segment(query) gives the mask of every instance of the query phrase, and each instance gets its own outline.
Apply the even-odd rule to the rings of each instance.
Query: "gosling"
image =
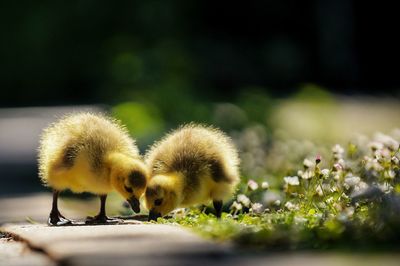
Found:
[[[160,217],[179,207],[187,207],[199,204],[206,204],[212,199],[217,217],[221,217],[223,201],[232,194],[239,180],[239,160],[237,151],[231,139],[218,129],[207,126],[192,124],[188,124],[169,134],[160,141],[154,144],[147,153],[145,161],[149,168],[150,177],[145,194],[145,203],[149,211],[149,220],[155,220]]]
[[[53,202],[48,221],[48,225],[64,225],[73,223],[59,212],[57,203],[59,192],[68,189],[76,193],[87,192],[99,195],[100,199],[100,211],[97,216],[87,218],[86,223],[102,223],[115,222],[117,221],[107,217],[105,209],[107,194],[113,190],[117,191],[128,201],[135,212],[140,212],[140,204],[138,200],[145,190],[147,181],[147,169],[139,154],[135,141],[131,139],[126,129],[117,121],[101,114],[83,113],[74,113],[66,116],[43,130],[38,151],[39,176],[45,186],[53,187]]]

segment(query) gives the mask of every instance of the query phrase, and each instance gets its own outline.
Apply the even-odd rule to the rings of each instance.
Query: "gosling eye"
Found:
[[[164,199],[157,199],[154,201],[154,205],[156,206],[160,206],[162,204],[163,200]]]
[[[128,187],[125,185],[124,186],[124,187],[127,192],[132,193],[133,192],[132,188]]]

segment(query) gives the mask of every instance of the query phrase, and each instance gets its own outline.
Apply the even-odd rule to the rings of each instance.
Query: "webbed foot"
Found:
[[[93,224],[91,225],[100,224],[117,224],[123,222],[121,219],[107,217],[106,215],[97,215],[93,217],[89,216],[86,219],[85,224]]]
[[[48,221],[48,225],[53,226],[63,226],[72,224],[72,221],[66,218],[57,211],[58,212],[51,212]]]

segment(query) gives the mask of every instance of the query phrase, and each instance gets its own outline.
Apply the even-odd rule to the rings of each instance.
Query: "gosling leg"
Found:
[[[221,218],[222,211],[223,201],[221,200],[213,200],[213,205],[216,212],[216,216],[217,218]]]
[[[100,224],[117,223],[121,221],[117,219],[113,219],[106,216],[105,204],[106,204],[107,195],[100,195],[100,210],[98,214],[94,217],[87,217],[85,224]]]
[[[58,201],[59,191],[55,190],[53,192],[53,197],[52,208],[49,216],[48,223],[49,225],[58,226],[67,225],[72,223],[71,220],[70,220],[66,218],[59,212],[58,207]]]

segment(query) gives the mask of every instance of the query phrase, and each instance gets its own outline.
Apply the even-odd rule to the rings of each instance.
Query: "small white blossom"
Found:
[[[368,157],[364,159],[366,159],[365,169],[366,168],[368,170],[382,171],[384,169],[382,165],[381,165],[377,159],[372,159]]]
[[[319,196],[323,196],[324,194],[322,189],[320,185],[319,184],[316,188],[316,192],[318,195]]]
[[[299,184],[299,180],[297,176],[286,176],[288,177],[284,177],[284,182],[289,185],[294,186],[299,186],[300,182]]]
[[[365,192],[369,187],[369,185],[365,182],[362,181],[358,183],[354,188],[354,192],[361,193]]]
[[[275,203],[276,201],[281,199],[280,195],[276,192],[272,191],[268,191],[264,193],[263,198],[263,202],[265,206],[269,206]]]
[[[338,160],[342,158],[344,153],[344,149],[338,144],[335,144],[337,145],[333,146],[332,150],[334,159]]]
[[[333,167],[335,171],[339,171],[343,170],[343,166],[341,164],[337,163],[336,162],[333,166]]]
[[[393,186],[392,186],[389,184],[385,182],[386,183],[380,184],[378,184],[378,186],[381,190],[382,192],[387,193],[389,193],[394,190]]]
[[[297,210],[298,208],[298,206],[297,205],[292,203],[293,202],[287,201],[289,202],[286,202],[284,206],[289,210]]]
[[[332,204],[334,200],[333,197],[329,197],[326,201],[327,204]]]
[[[399,159],[395,156],[394,155],[391,159],[391,162],[396,165],[399,165]]]
[[[350,187],[354,187],[356,185],[361,181],[360,177],[354,176],[346,176],[344,181],[346,185],[347,184]]]
[[[383,148],[383,143],[377,141],[372,141],[374,142],[370,142],[368,145],[373,151],[380,150]]]
[[[312,179],[310,178],[314,177],[314,171],[306,170],[307,171],[303,172],[302,173],[300,176],[301,178],[306,180],[308,179]]]
[[[280,206],[281,202],[280,200],[276,200],[274,203],[275,206]]]
[[[172,216],[175,218],[181,218],[185,216],[186,214],[186,209],[184,208],[181,208],[177,209],[172,212]]]
[[[266,190],[269,189],[269,183],[266,181],[264,181],[264,183],[263,181],[261,185],[262,189]]]
[[[297,224],[304,224],[309,221],[305,218],[300,216],[295,216],[294,218],[294,222]]]
[[[325,203],[324,202],[321,202],[317,203],[318,208],[322,209],[326,209],[327,207]]]
[[[251,210],[253,213],[260,214],[263,212],[263,205],[259,203],[253,203],[251,206],[250,212]]]
[[[393,151],[393,150],[397,150],[399,146],[399,142],[394,139],[390,136],[380,133],[378,133],[375,137],[375,138],[379,144],[380,143],[384,145]]]
[[[314,164],[311,160],[307,159],[304,159],[303,164],[306,169],[311,168],[315,165]]]
[[[336,162],[341,166],[342,169],[346,167],[346,161],[345,163],[344,159],[340,159]]]
[[[239,211],[243,209],[241,208],[243,208],[241,204],[236,201],[234,201],[231,206],[230,209],[231,209],[235,211]]]
[[[251,179],[250,179],[247,184],[249,189],[253,191],[258,189],[259,185],[258,187],[258,183]]]
[[[328,169],[323,169],[322,168],[321,173],[324,178],[328,178],[330,173],[330,170]]]
[[[251,202],[249,198],[245,195],[243,194],[239,194],[237,197],[237,201],[243,205],[243,206],[248,207],[249,207]]]
[[[385,178],[390,179],[394,179],[396,175],[395,171],[391,169],[390,169],[384,172],[384,174]]]

